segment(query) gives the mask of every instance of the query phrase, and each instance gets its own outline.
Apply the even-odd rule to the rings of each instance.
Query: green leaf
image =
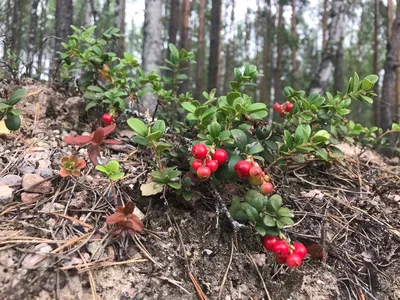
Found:
[[[195,106],[189,102],[183,102],[181,103],[180,103],[183,108],[192,113],[195,113],[196,109],[196,106]]]
[[[213,121],[210,125],[207,126],[208,131],[213,138],[218,138],[221,132],[221,126],[217,121]]]
[[[238,92],[232,92],[228,93],[226,97],[227,102],[231,107],[233,104],[234,100],[238,99],[237,98],[241,97],[241,94]]]
[[[325,130],[318,130],[314,135],[311,140],[312,143],[318,144],[328,142],[330,139],[330,134]]]
[[[87,103],[85,107],[85,111],[87,111],[92,108],[98,105],[98,102],[96,101],[91,101]]]
[[[276,226],[276,222],[273,217],[272,217],[268,215],[266,215],[263,220],[264,225],[270,227],[274,227]]]
[[[400,124],[393,123],[392,126],[392,130],[395,131],[399,131],[400,129]]]
[[[276,227],[269,227],[267,228],[266,229],[266,233],[264,234],[271,236],[278,236],[279,234],[279,229]]]
[[[24,89],[19,89],[12,93],[12,94],[9,99],[7,103],[12,106],[19,102],[19,101],[27,95],[27,91]]]
[[[103,91],[100,87],[92,85],[90,86],[88,86],[87,89],[94,92],[102,93]]]
[[[139,144],[139,145],[148,146],[152,146],[152,143],[145,138],[139,135],[135,136],[133,136],[132,139],[133,142]]]
[[[175,45],[171,43],[170,42],[169,47],[170,51],[172,55],[176,57],[178,60],[180,56],[179,54],[179,51]]]
[[[373,102],[373,99],[369,97],[364,95],[360,95],[362,99],[370,104],[374,103]]]
[[[278,216],[283,217],[293,217],[293,212],[289,209],[285,207],[280,207],[282,208],[279,208],[278,212]]]
[[[96,165],[96,170],[97,170],[107,175],[109,174],[109,171],[108,170],[105,166],[101,165]]]
[[[377,75],[373,74],[367,76],[363,79],[365,80],[366,79],[373,83],[374,84],[378,81],[379,77]]]
[[[290,132],[289,131],[285,129],[284,131],[285,141],[286,145],[287,145],[289,150],[290,150],[294,149],[294,145],[292,136]]]
[[[279,218],[279,222],[280,222],[286,225],[290,225],[290,226],[294,225],[294,220],[293,222],[292,218],[288,217],[281,217],[283,218]]]
[[[255,228],[258,234],[259,233],[261,236],[265,236],[266,234],[266,228],[261,224],[257,223]]]
[[[295,131],[295,135],[294,140],[296,145],[299,145],[307,143],[310,137],[311,132],[311,128],[309,124],[302,124],[298,125]]]
[[[249,190],[245,195],[245,201],[251,205],[253,207],[259,212],[263,209],[265,196],[259,192],[258,192],[254,190]]]
[[[15,131],[18,130],[21,124],[21,120],[19,116],[17,115],[15,115],[9,112],[6,116],[5,123],[6,127],[11,131]]]
[[[268,208],[266,209],[272,213],[277,213],[282,205],[283,202],[281,196],[276,194],[274,195],[273,195],[268,199],[266,207]]]
[[[326,161],[328,161],[328,154],[326,150],[327,149],[322,148],[320,148],[316,150],[316,152],[318,155],[319,156]]]
[[[261,111],[259,111],[251,113],[250,114],[250,118],[253,120],[261,120],[267,116],[268,116],[268,112],[265,110]]]
[[[112,160],[108,162],[105,166],[108,171],[112,173],[118,173],[120,168],[120,164],[116,161],[114,160]]]
[[[249,149],[247,153],[250,154],[256,154],[261,152],[264,151],[264,147],[258,142],[256,143],[251,147]]]
[[[251,222],[257,222],[258,219],[259,221],[260,216],[259,218],[259,214],[258,212],[254,207],[250,206],[246,208],[245,211],[248,218]]]
[[[12,106],[5,103],[4,102],[0,102],[0,110],[8,109],[8,108],[12,107]]]
[[[122,172],[118,172],[114,174],[113,174],[109,176],[108,175],[109,180],[115,181],[120,179],[124,177],[124,173]]]
[[[181,189],[182,185],[180,183],[174,182],[169,182],[166,184],[172,188],[177,190]]]
[[[136,118],[131,118],[127,120],[127,123],[129,127],[141,136],[143,137],[147,136],[148,131],[147,128],[146,124],[142,121]]]
[[[19,109],[11,109],[9,112],[14,115],[19,116],[21,113]]]
[[[157,120],[152,127],[151,130],[152,133],[155,132],[159,131],[161,134],[162,135],[164,134],[165,130],[166,127],[165,122],[164,120]]]
[[[234,139],[236,144],[241,151],[243,151],[244,150],[247,143],[247,137],[246,135],[242,130],[238,129],[232,129],[231,132],[231,134],[233,138]]]

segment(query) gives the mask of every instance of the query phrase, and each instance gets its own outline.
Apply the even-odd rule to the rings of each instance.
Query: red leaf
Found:
[[[88,153],[90,161],[95,165],[98,165],[97,159],[100,153],[99,147],[96,145],[91,144],[88,149]]]
[[[116,206],[116,210],[117,212],[124,213],[124,207],[122,206]]]
[[[64,138],[64,141],[69,144],[82,146],[83,145],[90,143],[92,141],[92,137],[88,136],[78,136],[74,137],[72,136],[68,136]]]
[[[106,144],[121,144],[121,142],[117,140],[113,139],[104,139],[102,142]]]
[[[134,210],[135,206],[135,205],[132,201],[128,201],[126,204],[126,205],[123,211],[126,214],[132,214]]]
[[[102,128],[104,131],[104,137],[108,135],[114,131],[116,127],[116,126],[115,122],[114,124],[112,124],[106,127]]]
[[[111,215],[106,218],[106,223],[110,225],[116,224],[119,223],[124,222],[125,218],[125,214],[118,212],[115,213]]]
[[[103,140],[105,135],[104,134],[104,129],[102,127],[98,127],[100,128],[97,128],[95,132],[93,138],[93,142],[91,143],[96,144],[100,144]]]
[[[310,254],[311,258],[320,260],[325,263],[326,263],[327,258],[327,254],[326,250],[321,247],[321,245],[317,244],[313,244],[307,247],[307,253]]]
[[[86,164],[85,160],[82,159],[78,159],[76,166],[76,168],[81,169],[85,168],[86,166]]]
[[[71,174],[64,168],[61,168],[60,170],[60,174],[58,174],[62,177],[67,177]]]
[[[140,232],[143,231],[144,227],[144,225],[138,216],[134,215],[135,214],[130,214],[128,217],[129,221],[126,221],[126,223],[130,223],[130,225],[128,226],[124,226],[130,228],[136,231],[136,232]]]

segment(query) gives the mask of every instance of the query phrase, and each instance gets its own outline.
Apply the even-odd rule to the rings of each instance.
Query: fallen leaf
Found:
[[[142,184],[140,188],[143,196],[149,196],[158,194],[162,192],[164,187],[162,184],[151,182],[143,184]]]

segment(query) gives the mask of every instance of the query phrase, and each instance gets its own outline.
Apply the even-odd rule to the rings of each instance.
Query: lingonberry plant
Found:
[[[14,92],[11,95],[8,99],[0,99],[0,120],[5,119],[4,121],[7,128],[12,131],[18,130],[21,124],[20,114],[19,110],[12,107],[15,105],[22,99],[29,95],[25,89],[19,89]]]
[[[61,167],[60,172],[60,176],[63,177],[73,176],[77,177],[80,176],[81,169],[85,168],[86,164],[85,160],[81,159],[80,159],[76,156],[69,156],[71,157],[66,156],[61,158],[60,163]]]
[[[135,205],[132,201],[128,201],[125,206],[126,207],[120,206],[116,206],[116,212],[107,217],[106,223],[110,225],[115,225],[113,232],[114,235],[119,235],[125,232],[129,234],[133,235],[144,230],[144,225],[138,216],[134,214]]]

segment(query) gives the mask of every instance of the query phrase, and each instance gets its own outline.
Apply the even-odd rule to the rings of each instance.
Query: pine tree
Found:
[[[222,0],[212,0],[211,22],[210,45],[209,59],[208,70],[208,91],[212,90],[213,88],[217,88],[217,91],[220,87],[220,60],[221,38],[221,20]]]

